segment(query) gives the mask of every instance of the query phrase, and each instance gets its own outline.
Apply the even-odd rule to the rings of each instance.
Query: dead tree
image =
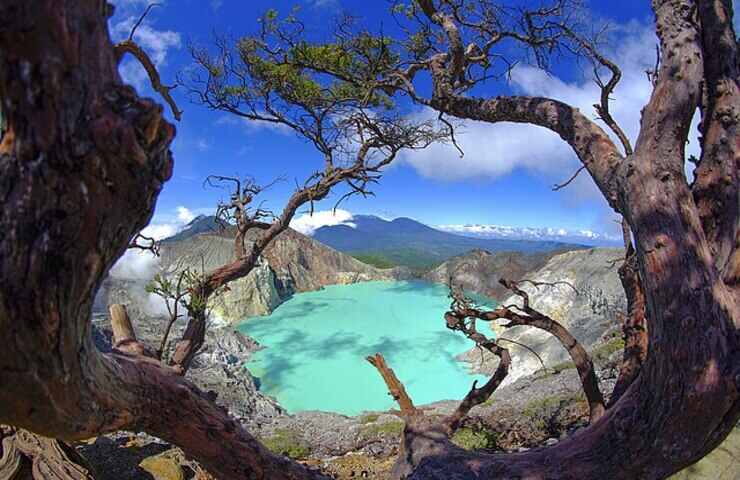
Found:
[[[444,316],[447,328],[460,332],[475,343],[476,348],[492,353],[499,358],[499,364],[490,379],[481,388],[475,381],[471,389],[452,414],[442,419],[424,418],[423,412],[415,408],[402,383],[393,373],[379,353],[367,359],[378,370],[386,384],[392,397],[398,402],[401,409],[398,413],[406,421],[400,454],[393,469],[393,478],[405,478],[413,473],[421,461],[442,443],[445,454],[452,454],[456,448],[448,441],[460,426],[472,408],[487,401],[505,379],[511,365],[511,357],[508,350],[478,330],[477,321],[492,322],[507,320],[500,326],[506,329],[517,326],[528,326],[540,329],[554,335],[568,352],[577,369],[589,407],[591,424],[597,422],[605,413],[604,401],[590,356],[579,342],[561,324],[531,307],[528,294],[515,282],[501,278],[500,283],[520,298],[522,305],[505,305],[492,310],[484,310],[475,305],[473,301],[466,297],[462,289],[450,283],[451,308]]]
[[[420,450],[406,454],[417,462],[411,478],[664,478],[698,460],[721,442],[740,418],[740,339],[740,210],[738,173],[740,105],[738,78],[738,46],[733,28],[731,0],[652,0],[660,51],[659,62],[650,77],[654,90],[642,113],[639,136],[633,148],[609,112],[608,100],[620,76],[618,67],[597,51],[598,40],[589,35],[583,8],[576,0],[552,0],[534,8],[512,7],[485,0],[420,0],[396,3],[393,10],[404,36],[393,39],[377,34],[397,61],[386,68],[368,60],[362,67],[331,64],[304,54],[301,67],[378,90],[394,98],[405,96],[440,113],[440,118],[533,124],[556,132],[572,149],[613,210],[626,220],[633,248],[622,275],[631,305],[624,329],[634,335],[615,401],[602,418],[578,435],[549,448],[511,456],[451,451],[447,440],[406,429],[405,442]],[[506,77],[517,62],[532,62],[547,70],[553,56],[575,54],[593,60],[602,94],[595,108],[602,124],[569,104],[550,98],[509,95],[477,97],[475,87]],[[369,33],[353,29],[347,19],[329,44],[302,43],[301,51],[350,50]],[[700,113],[701,150],[691,183],[685,176],[685,148],[692,117]],[[371,66],[378,67],[372,80],[360,74]],[[610,129],[621,145],[611,140]]]

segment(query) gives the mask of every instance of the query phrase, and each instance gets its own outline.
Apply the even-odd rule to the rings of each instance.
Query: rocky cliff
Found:
[[[410,277],[410,272],[405,268],[379,269],[361,262],[350,256],[336,251],[293,230],[287,230],[278,236],[266,250],[257,267],[245,277],[229,284],[229,290],[213,300],[213,313],[219,318],[230,323],[252,316],[268,314],[293,293],[317,290],[326,285],[355,283],[360,281],[406,279]],[[186,267],[198,272],[209,271],[233,261],[233,238],[213,232],[205,232],[174,241],[162,243],[160,260],[157,269],[168,276]],[[137,279],[117,278],[112,276],[106,281],[96,302],[98,309],[104,311],[105,305],[112,303],[125,303],[132,315],[156,316],[162,313],[163,306],[152,305],[158,301],[144,292],[144,286],[149,279]]]
[[[626,302],[617,272],[623,254],[621,249],[611,248],[595,248],[586,250],[577,250],[544,257],[522,257],[515,254],[500,254],[492,255],[485,252],[472,252],[439,267],[429,278],[441,281],[449,275],[447,271],[453,271],[467,289],[491,295],[505,305],[520,304],[520,298],[492,288],[500,277],[508,277],[516,280],[524,278],[537,282],[555,284],[536,287],[526,282],[520,286],[529,294],[532,306],[561,323],[588,349],[592,350],[605,335],[619,329],[617,313],[626,311]],[[553,336],[541,330],[525,327],[515,327],[507,330],[497,329],[497,334],[503,337],[528,346],[539,354],[546,366],[551,367],[570,360],[567,353]],[[513,343],[508,343],[513,361],[507,384],[542,368],[539,360],[529,351]],[[474,370],[489,373],[497,366],[497,359],[491,356],[483,356],[482,362],[480,350],[470,350],[459,357],[472,363]],[[527,265],[536,265],[532,270],[527,271]]]
[[[480,249],[475,249],[465,254],[453,257],[425,274],[423,278],[429,281],[437,283],[447,283],[451,277],[455,284],[463,287],[466,291],[481,294],[500,301],[509,292],[498,282],[502,278],[517,280],[522,278],[529,272],[534,271],[544,266],[548,259],[559,252],[546,252],[529,254],[518,252],[497,252],[493,253]]]

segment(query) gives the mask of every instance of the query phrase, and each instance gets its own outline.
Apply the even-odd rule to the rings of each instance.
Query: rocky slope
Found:
[[[287,230],[277,237],[266,250],[258,266],[244,278],[229,284],[229,290],[213,300],[213,313],[227,322],[236,322],[250,316],[268,314],[293,293],[316,290],[331,284],[346,284],[362,281],[407,279],[412,274],[405,268],[379,269],[361,262],[350,256],[336,251],[293,230]],[[206,272],[233,261],[233,239],[215,232],[204,232],[173,241],[167,241],[162,244],[158,271],[170,276],[185,267],[197,272]],[[100,309],[111,303],[125,303],[133,314],[155,316],[162,313],[164,305],[152,305],[159,300],[144,293],[144,287],[149,278],[128,279],[111,276],[106,281],[96,301]]]
[[[355,418],[327,412],[303,412],[289,416],[274,400],[261,394],[252,375],[242,365],[259,345],[229,328],[210,329],[205,347],[187,376],[202,388],[216,393],[217,402],[225,406],[272,450],[318,466],[342,479],[358,478],[385,479],[397,451],[402,422],[387,412],[369,412]],[[499,276],[549,282],[569,281],[578,292],[564,285],[538,288],[522,285],[530,294],[534,306],[565,324],[593,353],[602,389],[608,396],[616,377],[620,348],[616,312],[624,309],[624,299],[616,272],[622,253],[620,249],[591,249],[537,257],[476,251],[450,261],[427,276],[430,281],[445,281],[452,271],[470,290],[496,295],[495,286]],[[521,328],[508,330],[504,336],[532,345],[543,357],[550,368],[544,372],[532,355],[513,346],[514,364],[508,382],[486,403],[474,408],[455,440],[464,448],[494,451],[518,451],[555,443],[587,424],[587,407],[580,392],[578,376],[559,345],[546,334]],[[384,274],[336,252],[324,251],[309,238],[288,235],[268,252],[253,281],[275,290],[260,290],[266,301],[285,292],[317,288],[326,282],[355,281]],[[194,467],[178,450],[146,435],[112,435],[98,438],[94,443],[79,445],[79,450],[104,473],[103,480],[146,478],[152,464],[185,471]],[[740,460],[740,428],[710,455],[675,478],[734,480]],[[215,265],[230,258],[230,243],[215,235],[201,235],[164,253],[164,268],[171,268],[175,258],[189,258],[188,262]],[[163,325],[154,318],[135,310],[132,315],[140,339],[155,346]],[[449,413],[456,405],[456,400],[442,400],[424,407],[430,413]],[[102,349],[109,348],[106,318],[96,320],[98,342]],[[490,371],[496,362],[479,363],[480,351],[467,357],[481,371]],[[500,294],[499,299],[508,304],[517,300]],[[133,292],[132,288],[121,288],[120,292]]]
[[[509,292],[498,282],[502,278],[517,280],[523,278],[527,273],[536,270],[545,265],[546,261],[559,252],[553,252],[535,253],[527,254],[519,252],[498,252],[492,253],[486,250],[476,249],[465,254],[453,257],[425,274],[423,278],[429,281],[437,283],[447,283],[451,278],[456,285],[462,286],[465,290],[500,300]]]
[[[607,332],[618,330],[617,312],[623,312],[627,306],[617,272],[623,252],[619,248],[594,248],[586,250],[577,250],[551,255],[524,256],[519,254],[494,254],[478,251],[450,260],[426,276],[433,281],[446,281],[450,274],[468,290],[489,295],[504,304],[520,304],[520,300],[499,286],[497,282],[500,277],[518,280],[523,279],[552,284],[536,287],[528,283],[522,283],[521,288],[529,293],[532,306],[566,326],[587,349],[592,349]],[[525,327],[516,327],[503,331],[498,329],[496,334],[519,343],[523,343],[536,351],[548,367],[560,364],[570,359],[555,338],[541,330]],[[527,350],[511,342],[510,346],[513,362],[507,383],[539,370],[542,366],[538,359]],[[475,348],[459,357],[470,362],[475,371],[491,373],[498,363],[494,356],[485,355]]]

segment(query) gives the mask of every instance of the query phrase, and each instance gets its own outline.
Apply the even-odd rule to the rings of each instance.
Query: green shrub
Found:
[[[452,442],[463,449],[470,450],[489,449],[496,448],[498,435],[496,433],[484,430],[477,430],[472,428],[464,427],[457,430],[451,439]]]
[[[540,429],[544,429],[549,419],[553,417],[559,409],[564,408],[572,404],[579,402],[585,402],[585,395],[581,392],[576,392],[550,396],[530,401],[522,410],[522,414],[534,422],[534,426]]]
[[[487,407],[493,405],[495,401],[495,397],[491,396],[486,401],[482,403],[482,406],[486,406]]]
[[[354,254],[353,257],[361,262],[375,267],[381,269],[388,269],[397,266],[395,263],[381,255],[369,254]]]
[[[608,359],[613,353],[624,349],[625,345],[623,338],[614,338],[614,339],[594,349],[591,356],[593,361],[603,361]]]
[[[293,459],[302,459],[307,457],[310,452],[309,448],[302,440],[296,432],[288,429],[278,429],[271,436],[261,439],[262,443],[271,451],[274,453],[286,456]]]
[[[392,421],[376,424],[365,425],[361,430],[361,435],[365,437],[369,437],[383,435],[391,435],[400,436],[404,429],[405,423],[401,421]]]

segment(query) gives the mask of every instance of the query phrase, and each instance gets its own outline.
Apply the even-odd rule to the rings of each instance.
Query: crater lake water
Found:
[[[417,281],[377,281],[345,285],[328,286],[319,291],[296,294],[281,305],[269,316],[251,318],[239,325],[239,330],[255,339],[266,348],[255,353],[246,366],[258,378],[261,391],[276,398],[282,406],[292,413],[309,410],[330,411],[355,416],[363,411],[397,409],[377,371],[365,360],[366,356],[379,352],[383,354],[417,405],[445,399],[462,399],[469,390],[474,380],[485,381],[484,377],[469,374],[467,365],[453,358],[473,345],[461,333],[446,329],[443,316],[450,304],[446,286]]]

